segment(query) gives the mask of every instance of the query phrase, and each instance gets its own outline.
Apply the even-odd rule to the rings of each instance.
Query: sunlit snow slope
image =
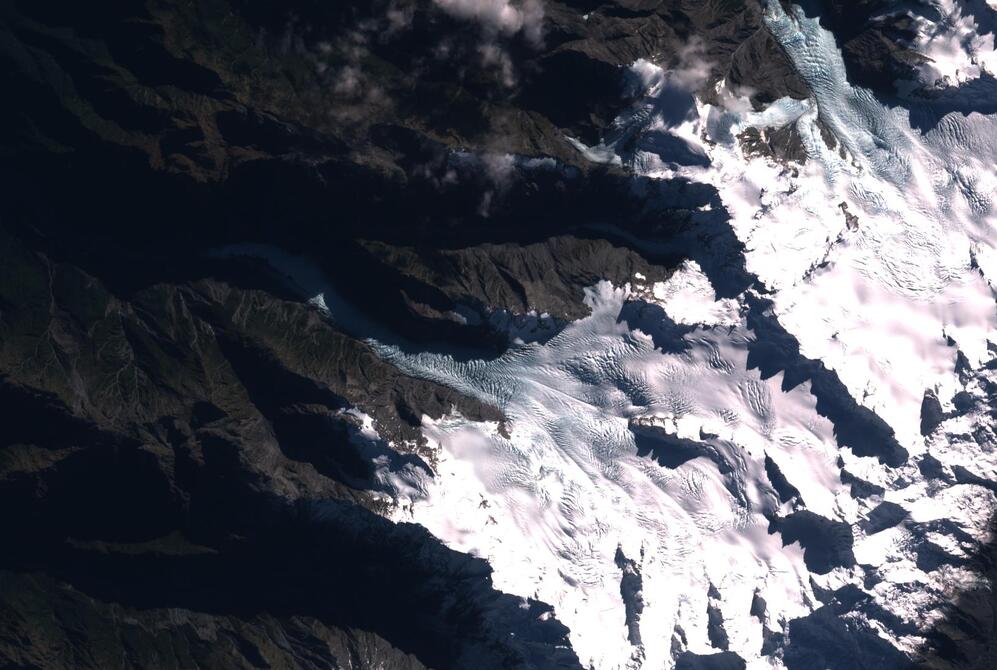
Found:
[[[735,652],[752,667],[792,667],[796,647],[814,643],[803,620],[841,593],[853,594],[844,629],[884,651],[884,664],[919,655],[953,599],[983,583],[968,558],[989,540],[997,472],[991,414],[993,352],[997,331],[993,283],[997,278],[994,207],[997,118],[951,113],[925,134],[911,128],[906,109],[885,107],[867,91],[850,86],[833,37],[800,11],[771,2],[765,22],[813,92],[810,101],[780,100],[764,111],[752,111],[740,92],[721,90],[717,107],[698,103],[681,115],[659,102],[686,79],[642,61],[632,73],[647,99],[618,120],[617,135],[598,147],[582,147],[591,159],[616,162],[653,177],[683,177],[716,185],[757,285],[735,299],[718,300],[701,265],[687,260],[664,284],[596,285],[585,296],[593,312],[544,343],[518,346],[494,361],[459,362],[440,354],[413,355],[375,341],[380,353],[408,373],[441,382],[502,408],[508,420],[503,425],[475,423],[456,416],[423,425],[424,434],[440,451],[434,478],[419,471],[396,477],[397,519],[421,523],[452,547],[490,560],[498,589],[552,603],[583,663],[598,668],[669,668],[685,653]],[[763,133],[793,126],[807,154],[801,165],[747,153],[742,140],[748,128]],[[666,135],[686,143],[683,161],[659,150]],[[993,45],[973,32],[973,46],[985,71]]]

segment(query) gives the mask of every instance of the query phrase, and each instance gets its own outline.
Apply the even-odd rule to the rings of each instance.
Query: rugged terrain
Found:
[[[518,409],[404,358],[444,354],[461,364],[497,362],[524,342],[543,344],[593,311],[584,291],[601,281],[663,283],[692,260],[721,300],[750,294],[748,368],[807,382],[839,446],[890,467],[931,468],[930,457],[910,460],[889,422],[854,399],[834,368],[806,354],[774,314],[718,185],[682,172],[704,156],[662,134],[624,132],[648,91],[632,64],[648,62],[685,83],[652,112],[666,118],[734,92],[756,113],[779,100],[808,100],[813,88],[765,22],[763,4],[754,0],[470,2],[440,0],[268,3],[251,0],[148,2],[0,2],[0,79],[11,100],[0,110],[0,394],[5,412],[0,437],[0,586],[0,666],[49,668],[160,667],[524,668],[583,667],[560,611],[535,593],[510,593],[496,586],[488,559],[451,547],[423,525],[397,516],[397,481],[403,472],[441,473],[439,440],[427,439],[426,423],[458,416],[507,434]],[[765,647],[787,667],[899,667],[993,654],[993,596],[981,580],[980,591],[951,594],[969,604],[936,625],[923,654],[906,657],[854,619],[890,620],[853,586],[822,592],[813,612],[766,636]],[[917,76],[916,32],[909,20],[882,17],[891,3],[803,3],[837,39],[849,80],[927,127],[968,103],[952,89],[922,90],[915,104],[894,83]],[[854,566],[854,554],[808,536],[850,528],[795,505],[792,485],[766,460],[767,477],[792,510],[771,522],[786,543],[801,539],[811,571]],[[649,334],[658,348],[681,350],[691,329],[643,295],[616,319]],[[744,153],[786,165],[808,160],[797,126],[739,134]],[[745,667],[725,641],[719,596],[710,595],[712,655],[700,654],[675,641],[675,668]],[[707,436],[677,438],[648,420],[637,448],[724,460]],[[948,420],[989,411],[991,365],[962,371],[979,382],[969,410],[925,404],[925,436]],[[990,472],[948,466],[936,477],[997,490]],[[621,591],[640,592],[638,565],[620,550]],[[993,577],[993,551],[966,540],[968,562]],[[651,151],[674,169],[665,179],[626,159]],[[629,628],[639,641],[639,606],[624,594]],[[841,467],[841,485],[875,487]],[[837,147],[832,121],[821,117],[827,145]],[[987,87],[989,73],[964,86]],[[609,145],[615,159],[593,161]]]

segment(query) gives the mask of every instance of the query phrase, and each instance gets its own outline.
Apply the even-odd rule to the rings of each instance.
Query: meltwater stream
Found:
[[[682,654],[736,653],[752,667],[794,667],[792,645],[807,645],[800,625],[838,589],[853,589],[867,599],[841,630],[861,630],[888,662],[917,656],[955,594],[980,583],[967,558],[989,538],[997,464],[988,397],[997,321],[991,284],[997,276],[993,203],[997,129],[993,116],[950,114],[925,136],[910,127],[906,110],[886,108],[868,92],[850,85],[833,37],[801,11],[770,2],[765,22],[814,93],[809,101],[782,100],[753,113],[735,91],[721,91],[722,106],[696,105],[689,115],[664,114],[655,102],[669,75],[648,62],[634,65],[648,98],[620,120],[620,137],[653,133],[682,141],[697,161],[666,162],[656,151],[675,142],[637,142],[638,150],[624,155],[611,143],[586,150],[593,160],[613,160],[652,177],[682,176],[716,186],[744,248],[746,265],[769,294],[718,301],[699,265],[687,261],[663,284],[595,285],[585,295],[592,312],[548,341],[521,346],[494,360],[462,362],[442,354],[413,354],[371,339],[374,349],[408,374],[431,379],[503,409],[505,424],[476,423],[457,416],[423,423],[423,433],[440,453],[435,475],[395,473],[398,519],[422,524],[452,547],[489,559],[498,589],[552,604],[583,664],[601,669],[671,667]],[[745,154],[736,137],[748,128],[767,129],[794,125],[807,152],[805,164],[795,166]],[[894,444],[887,456],[845,445],[848,416],[862,416],[880,432],[865,437]],[[804,375],[776,372],[757,352],[796,342]],[[781,340],[761,342],[758,318],[777,326]],[[938,408],[925,429],[926,395]]]

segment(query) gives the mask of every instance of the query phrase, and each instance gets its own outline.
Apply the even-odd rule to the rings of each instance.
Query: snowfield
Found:
[[[552,604],[583,664],[598,669],[672,667],[682,653],[735,652],[752,668],[785,667],[799,622],[845,593],[847,628],[914,659],[959,595],[988,586],[970,559],[992,537],[997,471],[992,405],[995,388],[997,237],[995,212],[997,117],[952,112],[927,131],[912,129],[907,109],[882,105],[870,92],[850,85],[833,36],[801,11],[770,2],[765,22],[813,92],[809,100],[783,99],[757,111],[737,91],[717,90],[717,106],[691,99],[687,110],[674,107],[696,72],[671,73],[643,60],[630,73],[645,98],[621,118],[603,145],[579,148],[589,160],[627,166],[642,175],[664,179],[680,177],[716,186],[756,284],[736,297],[718,299],[708,265],[686,260],[665,282],[649,283],[640,274],[624,287],[601,282],[585,292],[591,314],[540,342],[519,340],[496,360],[459,361],[439,353],[408,354],[360,325],[379,354],[409,374],[439,382],[502,409],[506,422],[477,424],[458,415],[423,422],[423,433],[439,454],[434,475],[417,468],[380,474],[396,503],[392,518],[421,524],[451,547],[489,560],[499,590]],[[993,37],[953,2],[942,0],[939,22],[921,21],[917,45],[932,61],[921,70],[926,82],[946,77],[954,83],[993,73]],[[798,162],[749,151],[743,140],[748,130],[763,138],[779,129],[795,131],[806,156]],[[331,293],[313,298],[333,318],[347,318]],[[363,432],[377,438],[368,420]]]
[[[953,597],[983,583],[966,559],[990,538],[997,467],[989,399],[997,324],[994,296],[996,118],[952,113],[925,134],[911,128],[904,108],[885,108],[868,91],[850,86],[833,37],[800,11],[788,14],[771,2],[765,21],[813,91],[810,101],[782,99],[757,112],[734,92],[719,90],[720,107],[697,103],[684,117],[658,101],[679,84],[657,66],[641,60],[632,70],[646,100],[617,121],[616,135],[597,147],[580,147],[591,160],[618,163],[655,178],[680,176],[716,185],[758,285],[735,299],[717,300],[709,279],[696,262],[685,262],[666,283],[594,286],[585,297],[593,312],[543,344],[521,345],[495,361],[457,362],[443,355],[411,355],[375,342],[380,353],[408,373],[432,379],[502,408],[508,420],[503,426],[470,422],[458,416],[423,423],[424,434],[440,451],[437,475],[409,487],[395,518],[421,523],[453,548],[488,558],[500,590],[552,603],[583,663],[596,668],[669,668],[681,652],[734,651],[752,667],[782,667],[784,654],[770,640],[793,644],[789,623],[818,609],[833,589],[855,588],[876,605],[854,615],[859,624],[907,655],[916,656]],[[763,132],[794,126],[806,152],[803,165],[747,153],[737,138],[749,128]],[[957,17],[947,38],[938,32],[926,43],[941,73],[957,38],[981,50],[993,43],[967,31],[968,19]],[[632,136],[676,138],[705,160],[676,160],[643,139],[630,154],[615,149]],[[771,362],[766,352],[789,337],[799,350]],[[922,431],[925,393],[939,406],[935,423]]]
[[[799,488],[814,492],[807,502],[825,514],[857,516],[857,507],[838,478],[832,425],[814,412],[815,400],[803,384],[787,394],[781,391],[781,375],[764,380],[746,366],[750,335],[742,326],[701,326],[670,343],[688,350],[667,355],[655,345],[655,320],[666,321],[653,304],[630,303],[651,334],[635,329],[620,316],[634,292],[601,284],[587,295],[593,315],[571,325],[544,345],[522,347],[492,362],[459,363],[437,355],[406,356],[385,348],[381,353],[408,373],[425,376],[500,407],[509,419],[505,436],[497,425],[476,424],[457,417],[441,422],[425,421],[424,434],[440,448],[441,460],[427,496],[397,518],[422,523],[451,547],[490,559],[498,589],[547,601],[572,631],[572,644],[584,662],[602,668],[667,666],[674,640],[698,653],[712,652],[708,611],[717,608],[730,649],[747,658],[759,655],[764,626],[807,614],[815,604],[801,547],[783,547],[779,534],[769,534],[766,515],[789,509],[766,479],[765,460],[772,459]],[[691,442],[689,461],[662,466],[653,455],[670,450],[669,437]],[[629,599],[621,587],[622,561],[632,562],[642,588]],[[748,613],[756,592],[769,605],[763,618]]]

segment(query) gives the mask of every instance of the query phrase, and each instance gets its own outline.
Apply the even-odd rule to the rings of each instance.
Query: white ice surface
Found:
[[[952,389],[957,349],[975,366],[989,357],[988,346],[997,325],[993,291],[988,279],[973,267],[974,255],[984,272],[993,272],[995,171],[997,118],[978,115],[949,115],[924,137],[909,127],[905,110],[885,108],[867,90],[850,87],[832,37],[800,12],[786,16],[778,3],[770,3],[766,21],[815,92],[811,101],[782,99],[759,114],[701,105],[698,117],[669,130],[699,144],[712,160],[710,167],[665,168],[654,155],[634,155],[633,168],[655,177],[684,176],[718,186],[734,230],[746,247],[746,266],[774,292],[779,320],[800,340],[803,353],[836,370],[857,401],[878,413],[896,430],[902,445],[915,453],[923,448],[917,429],[921,398],[926,388]],[[745,155],[734,137],[747,128],[766,128],[793,123],[811,158],[801,167]],[[632,114],[647,132],[665,127],[663,119]],[[818,127],[818,115],[840,144],[832,149],[825,145]],[[848,230],[841,204],[858,218],[858,230]],[[657,82],[643,62],[637,68],[641,81]]]
[[[958,85],[977,78],[982,74],[997,75],[997,53],[994,48],[994,32],[981,29],[977,17],[967,11],[963,3],[958,0],[931,0],[930,4],[938,11],[939,20],[931,20],[922,16],[917,16],[917,35],[912,46],[919,53],[926,57],[926,62],[917,66],[919,77],[922,83],[935,87]],[[978,11],[994,14],[995,8],[979,3]]]
[[[665,307],[670,317],[678,323],[689,325],[722,326],[735,326],[741,323],[738,302],[728,298],[717,300],[715,292],[706,275],[696,261],[686,260],[664,282],[656,282],[648,288],[639,282],[644,279],[639,273],[636,277],[635,292],[648,302],[656,303]]]
[[[764,625],[775,632],[819,606],[810,585],[866,588],[878,605],[924,632],[959,591],[981,583],[969,566],[919,570],[912,544],[925,538],[953,556],[965,556],[990,538],[987,523],[995,509],[993,495],[976,483],[952,484],[958,467],[986,480],[997,481],[997,457],[991,430],[985,385],[996,381],[983,367],[997,338],[995,214],[997,123],[993,116],[950,114],[924,135],[912,129],[904,109],[883,107],[868,91],[850,86],[833,38],[799,10],[787,15],[778,2],[770,2],[765,21],[814,93],[809,101],[784,99],[757,113],[729,91],[720,91],[718,106],[699,104],[681,123],[667,123],[655,103],[676,78],[646,60],[634,64],[632,80],[647,98],[619,119],[614,132],[598,147],[577,146],[590,161],[625,165],[652,178],[680,176],[715,185],[745,252],[746,266],[767,289],[781,324],[799,340],[803,354],[835,370],[853,398],[888,422],[911,461],[895,469],[837,446],[829,420],[819,416],[807,382],[783,393],[781,374],[764,381],[746,366],[747,347],[755,336],[744,324],[744,300],[718,300],[700,265],[688,260],[665,282],[618,287],[602,283],[586,294],[593,313],[545,342],[520,345],[494,361],[459,362],[436,354],[411,355],[372,339],[379,352],[409,374],[433,379],[501,408],[509,420],[503,427],[452,416],[423,423],[424,435],[439,450],[437,473],[431,480],[415,470],[395,474],[396,519],[421,523],[450,546],[489,559],[498,589],[551,603],[583,662],[599,669],[671,667],[674,629],[680,624],[691,651],[711,653],[706,625],[709,585],[715,588],[730,647],[753,667],[780,666],[779,657],[761,657],[762,623],[748,613],[755,591],[768,603]],[[764,471],[766,455],[801,493],[808,511],[852,524],[857,567],[817,576],[807,572],[801,548],[767,532],[766,514],[786,513]],[[992,40],[950,0],[938,1],[949,22],[921,26],[918,48],[933,61],[921,74],[958,83],[991,71]],[[715,458],[698,457],[671,470],[638,453],[629,422],[640,422],[710,446]],[[677,323],[692,327],[681,353],[665,353],[618,316],[629,299],[656,303]],[[790,124],[797,129],[809,158],[800,166],[745,154],[736,137],[747,128],[772,129]],[[668,132],[709,157],[710,167],[678,167],[653,154],[616,152],[625,139],[650,131]],[[643,581],[640,646],[629,641],[616,549],[637,564]],[[919,432],[921,399],[931,389],[950,413],[955,392],[967,392],[980,406],[946,419],[928,440]],[[882,499],[900,505],[910,516],[894,528],[867,536],[860,523]],[[854,499],[841,481],[839,458],[848,472],[886,490],[882,498]],[[920,633],[895,633],[870,620],[892,644],[912,653],[923,640]],[[329,291],[315,290],[316,303],[341,320],[348,311]],[[915,464],[926,452],[939,462],[945,478],[928,480]],[[965,546],[950,533],[922,529],[940,521],[952,522],[971,539]],[[972,370],[960,377],[955,370],[960,352]],[[868,588],[863,576],[873,568],[882,580]],[[849,229],[841,204],[859,221]]]
[[[799,545],[783,546],[779,534],[769,534],[764,514],[780,507],[763,467],[766,453],[806,495],[810,508],[831,518],[854,517],[854,505],[839,479],[831,424],[814,412],[815,401],[805,384],[788,393],[781,392],[781,375],[765,380],[746,368],[746,347],[752,338],[742,325],[701,327],[688,336],[689,352],[663,355],[648,336],[617,320],[630,291],[603,283],[587,294],[593,315],[572,324],[546,344],[521,347],[492,362],[460,363],[436,354],[407,355],[380,345],[379,352],[406,372],[434,379],[501,408],[508,418],[509,437],[503,437],[496,425],[475,423],[456,417],[436,422],[424,419],[424,433],[440,450],[438,471],[425,499],[405,500],[397,519],[419,522],[452,547],[489,559],[498,589],[548,601],[571,631],[572,644],[582,660],[598,668],[667,667],[671,661],[671,630],[680,623],[693,652],[713,652],[706,631],[707,592],[711,583],[721,594],[721,608],[732,650],[760,663],[762,624],[747,613],[756,589],[767,602],[770,627],[810,612],[814,602]],[[732,473],[723,476],[714,461],[699,457],[671,470],[639,455],[627,420],[656,423],[676,435],[708,441]],[[618,547],[639,566],[643,578],[642,649],[628,642],[619,570],[614,559]]]
[[[780,100],[762,112],[749,112],[744,102],[721,90],[721,106],[697,105],[698,114],[674,127],[652,113],[663,74],[644,61],[634,65],[635,78],[645,85],[649,102],[624,116],[619,137],[663,129],[700,148],[712,159],[709,167],[677,167],[640,152],[628,157],[633,170],[663,178],[682,176],[715,184],[731,217],[731,226],[746,247],[746,266],[769,288],[779,321],[801,342],[801,352],[835,370],[855,400],[885,419],[914,460],[928,451],[946,467],[960,466],[981,477],[997,481],[997,459],[992,444],[971,437],[975,428],[992,424],[985,412],[949,419],[928,444],[919,432],[921,401],[926,389],[936,392],[948,410],[953,393],[966,389],[985,402],[986,393],[955,373],[958,354],[974,369],[989,360],[997,329],[993,284],[997,264],[994,208],[997,123],[992,116],[950,114],[924,136],[911,129],[904,110],[884,107],[867,91],[849,86],[833,37],[797,10],[788,16],[778,3],[770,3],[766,23],[814,91],[810,101]],[[953,593],[979,582],[973,571],[943,566],[928,574],[916,568],[908,531],[902,526],[868,537],[856,526],[855,554],[859,564],[875,568],[884,579],[871,593],[884,608],[924,631],[937,619]],[[990,539],[986,523],[994,512],[993,497],[980,487],[965,485],[937,490],[910,464],[897,471],[843,449],[837,451],[849,472],[888,490],[886,498],[902,504],[916,524],[940,518],[952,519],[979,544]],[[832,483],[813,480],[822,469],[809,460],[794,468],[788,454],[775,459],[791,483],[804,491],[808,509],[828,517],[853,521],[855,513],[866,514],[875,501],[843,501]],[[722,323],[731,310],[719,310],[715,298],[687,278],[688,263],[673,285],[649,289],[680,323]],[[736,138],[746,128],[764,129],[794,124],[809,157],[803,166],[745,155]],[[950,24],[933,39],[937,67],[945,66],[941,45],[958,43],[973,53],[983,72],[990,66],[980,56],[993,44],[973,36],[970,21],[948,6]],[[828,588],[850,582],[862,587],[861,572],[839,570],[814,580]],[[922,640],[916,635],[893,635],[881,632],[902,650],[914,653]],[[849,229],[842,207],[858,218],[858,229]],[[833,137],[833,147],[824,143],[818,117]],[[935,543],[958,556],[950,536]],[[962,67],[960,82],[980,73]],[[612,140],[597,149],[602,156],[613,148]]]
[[[951,418],[928,445],[919,432],[921,397],[930,388],[950,407],[952,394],[968,387],[954,370],[959,351],[972,368],[987,361],[997,325],[992,281],[997,270],[993,211],[997,125],[992,117],[950,115],[924,136],[910,128],[904,110],[884,107],[866,91],[850,86],[833,38],[799,11],[789,16],[771,2],[765,21],[815,93],[809,101],[782,99],[760,113],[724,90],[719,107],[697,104],[696,113],[675,125],[656,114],[655,98],[670,84],[669,74],[642,60],[633,66],[634,80],[648,98],[617,121],[616,132],[598,147],[578,146],[591,161],[623,164],[652,177],[682,176],[716,185],[745,251],[746,266],[766,285],[781,324],[799,340],[802,353],[836,371],[855,401],[874,411],[891,426],[912,460],[897,470],[837,447],[830,422],[818,415],[807,383],[783,393],[780,375],[764,381],[746,366],[746,347],[755,335],[745,327],[741,300],[718,300],[700,266],[687,260],[667,282],[615,288],[603,283],[587,295],[593,313],[545,343],[522,346],[494,361],[459,363],[441,355],[407,355],[376,342],[381,354],[411,374],[430,378],[502,408],[508,418],[506,436],[495,426],[452,417],[424,423],[424,433],[440,453],[437,477],[414,488],[416,499],[403,498],[396,518],[420,522],[453,548],[488,558],[499,589],[552,603],[583,663],[596,668],[671,667],[675,626],[682,627],[690,651],[711,653],[706,614],[710,584],[720,593],[719,605],[731,648],[753,667],[780,666],[778,657],[761,657],[762,623],[747,613],[755,591],[768,603],[764,626],[776,631],[818,606],[809,581],[829,589],[851,584],[864,589],[863,571],[875,569],[882,579],[869,593],[887,610],[922,631],[936,621],[953,592],[979,582],[972,570],[943,565],[930,573],[917,568],[908,525],[950,518],[977,543],[986,541],[994,501],[977,486],[942,487],[926,480],[913,463],[928,450],[947,468],[961,465],[984,477],[997,477],[997,456],[960,437],[990,419],[983,414]],[[803,495],[806,510],[854,525],[856,567],[811,576],[798,546],[767,532],[766,514],[793,511],[779,501],[763,469],[766,454]],[[639,421],[712,446],[717,460],[699,457],[671,470],[639,455],[627,422]],[[683,353],[664,353],[618,317],[625,300],[659,303],[674,322],[694,326]],[[776,128],[795,123],[809,158],[800,166],[744,155],[736,136],[747,128]],[[910,513],[908,522],[867,537],[859,523],[880,499],[854,499],[840,481],[839,457],[849,472],[886,489],[885,497]],[[679,167],[646,153],[619,155],[615,143],[648,131],[666,131],[709,157],[710,167]],[[643,580],[640,646],[628,640],[616,548],[637,564]],[[893,633],[874,620],[867,623],[899,648],[913,654],[923,640],[918,634]],[[969,550],[942,533],[935,543],[956,555]],[[842,206],[859,219],[857,229],[848,228]],[[945,38],[932,41],[938,68]],[[835,140],[826,145],[817,118]]]

